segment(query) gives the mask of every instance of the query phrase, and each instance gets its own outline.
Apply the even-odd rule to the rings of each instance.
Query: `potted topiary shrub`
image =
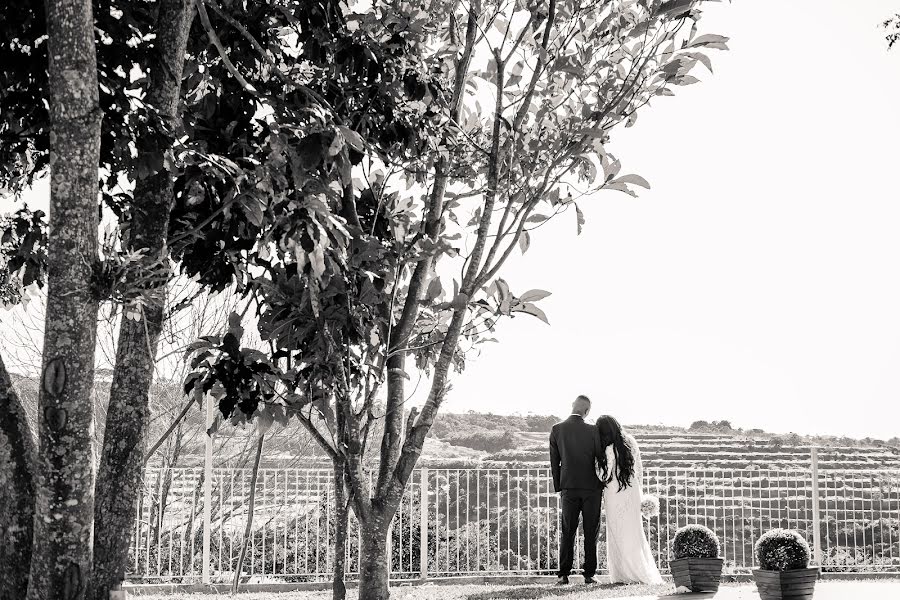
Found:
[[[816,581],[819,575],[819,567],[809,567],[810,549],[805,539],[795,531],[783,529],[773,529],[760,537],[755,546],[755,553],[759,568],[752,571],[761,600],[774,600],[783,599],[802,600],[812,598]]]
[[[715,533],[706,527],[699,525],[687,525],[676,532],[672,544],[669,564],[676,588],[686,588],[694,592],[716,592],[719,587],[723,566],[723,559],[719,558],[719,542]]]

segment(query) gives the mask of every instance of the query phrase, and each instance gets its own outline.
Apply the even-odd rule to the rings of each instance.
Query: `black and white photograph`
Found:
[[[0,6],[0,600],[891,600],[900,594],[900,0],[3,0]]]

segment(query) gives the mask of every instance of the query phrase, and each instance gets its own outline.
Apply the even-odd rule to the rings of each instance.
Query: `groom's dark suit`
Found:
[[[568,576],[573,566],[574,544],[580,514],[582,518],[585,540],[584,577],[591,577],[596,573],[597,561],[596,548],[600,517],[602,494],[602,484],[596,473],[596,463],[603,450],[597,428],[585,422],[582,417],[574,414],[567,419],[553,426],[550,436],[550,448],[551,468],[555,491],[561,493],[562,532],[560,541],[559,576]]]

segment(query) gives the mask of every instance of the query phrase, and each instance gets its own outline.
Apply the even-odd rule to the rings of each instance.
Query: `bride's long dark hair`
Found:
[[[604,451],[607,446],[612,445],[616,461],[616,474],[608,473],[608,467],[604,457],[601,462],[604,476],[604,481],[608,484],[615,478],[618,482],[620,491],[628,487],[634,475],[634,459],[632,451],[629,447],[624,438],[621,425],[613,416],[603,415],[597,419],[596,424]]]

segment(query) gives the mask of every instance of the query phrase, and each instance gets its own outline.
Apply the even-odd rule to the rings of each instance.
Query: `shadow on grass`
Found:
[[[664,585],[654,586],[640,585],[602,584],[586,586],[577,584],[573,585],[559,586],[548,584],[546,585],[525,585],[498,589],[467,595],[463,600],[536,600],[554,597],[579,599],[584,598],[596,599],[611,598],[623,598],[631,596],[657,596],[661,599],[680,597],[676,595],[669,595],[672,586]]]

